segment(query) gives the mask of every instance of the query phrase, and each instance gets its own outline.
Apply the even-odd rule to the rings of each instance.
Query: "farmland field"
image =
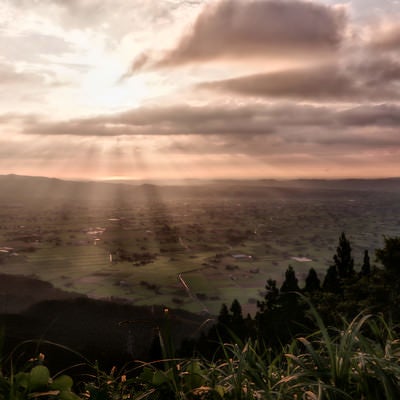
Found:
[[[91,190],[84,194],[71,190],[47,192],[41,186],[30,196],[15,189],[6,191],[1,195],[0,230],[0,273],[33,276],[52,283],[55,287],[85,294],[95,298],[122,299],[135,305],[162,304],[195,312],[217,313],[222,302],[229,303],[237,297],[246,311],[253,312],[268,277],[281,282],[288,264],[294,267],[301,285],[309,269],[313,266],[322,277],[331,262],[340,233],[344,230],[352,245],[356,268],[360,267],[364,250],[369,250],[373,260],[374,249],[382,245],[384,235],[400,235],[400,196],[397,187],[383,190],[360,187],[299,187],[269,185],[262,182],[234,183],[200,185],[191,187],[161,187],[106,184],[95,196]],[[65,188],[61,181],[59,188]]]

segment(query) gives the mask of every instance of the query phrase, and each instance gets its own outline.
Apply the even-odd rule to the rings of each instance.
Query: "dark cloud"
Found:
[[[348,101],[352,102],[369,100],[380,101],[388,99],[397,99],[400,95],[399,88],[392,84],[400,79],[400,64],[397,60],[388,58],[374,58],[370,60],[364,59],[356,63],[350,63],[344,67],[334,66],[313,67],[296,69],[284,70],[276,72],[250,75],[226,80],[208,82],[200,84],[196,87],[206,89],[256,97],[275,98],[282,98],[317,101],[323,100]]]
[[[386,56],[371,56],[365,55],[364,59],[350,67],[350,71],[357,76],[361,76],[367,86],[379,87],[380,86],[395,83],[396,81],[400,81],[400,61],[399,61],[392,57]]]
[[[138,157],[131,152],[138,146],[144,149],[143,153],[150,171],[167,173],[172,160],[178,168],[191,174],[197,168],[203,172],[219,165],[223,174],[237,170],[254,175],[266,173],[262,164],[271,166],[271,172],[297,175],[304,166],[313,177],[322,168],[329,166],[339,173],[347,171],[346,165],[354,165],[354,174],[361,170],[375,175],[380,168],[383,176],[397,168],[400,151],[400,105],[388,104],[352,107],[338,111],[331,105],[312,106],[291,103],[269,104],[252,104],[239,106],[227,105],[151,107],[141,108],[117,114],[65,121],[51,122],[34,116],[0,115],[0,124],[17,120],[25,127],[13,142],[3,138],[4,153],[13,153],[14,157],[0,157],[3,168],[13,168],[17,165],[24,166],[42,162],[47,167],[52,166],[71,172],[74,168],[97,174],[104,164],[104,158],[108,160],[107,167],[125,165],[120,171],[130,170]],[[100,172],[106,175],[110,174],[110,169]],[[116,146],[122,151],[111,151]],[[84,167],[78,167],[81,159]],[[91,151],[92,159],[87,159]],[[5,124],[3,131],[7,131]]]
[[[388,104],[382,104],[371,106],[365,105],[356,107],[350,110],[347,110],[339,113],[339,117],[342,125],[347,126],[370,127],[390,127],[398,129],[400,128],[400,108],[398,105]]]
[[[344,110],[336,110],[326,106],[296,105],[292,103],[272,105],[255,104],[244,106],[205,106],[201,107],[185,106],[142,108],[107,116],[56,122],[45,122],[31,117],[25,125],[24,133],[40,135],[67,135],[97,137],[106,136],[153,135],[157,136],[202,135],[210,135],[239,138],[245,142],[253,137],[290,138],[299,142],[310,141],[333,140],[340,137],[344,140],[354,137],[354,132],[363,132],[367,129],[380,130],[391,133],[397,132],[400,127],[400,106],[393,104],[367,105],[348,108]],[[377,132],[374,139],[380,140]]]
[[[189,135],[212,134],[235,134],[239,133],[254,134],[266,134],[271,133],[272,129],[265,120],[250,107],[233,107],[227,108],[215,107],[170,106],[172,107],[151,107],[138,109],[105,117],[101,116],[96,118],[82,119],[52,123],[44,122],[28,125],[24,133],[37,134],[62,135],[95,136],[147,135]]]
[[[152,55],[151,57],[149,53],[142,53],[136,57],[129,70],[118,79],[117,83],[121,84],[126,79],[132,76],[132,71],[135,71],[140,70],[147,64],[152,60]]]
[[[261,97],[277,97],[307,99],[334,99],[358,96],[363,93],[354,80],[334,67],[323,67],[319,68],[296,69],[262,74],[258,74],[225,80],[206,83],[199,85],[200,88],[206,88],[219,91],[230,92],[242,95],[247,95]]]
[[[217,58],[229,57],[233,58],[255,56],[272,57],[276,56],[295,57],[301,54],[312,54],[316,56],[333,51],[340,44],[345,23],[345,18],[343,12],[327,6],[310,2],[290,0],[275,0],[267,1],[257,0],[241,2],[234,0],[222,0],[217,3],[207,5],[199,16],[190,32],[183,36],[176,48],[166,54],[157,60],[145,54],[140,55],[133,63],[132,70],[145,67],[156,67],[173,66],[193,62],[202,62]]]

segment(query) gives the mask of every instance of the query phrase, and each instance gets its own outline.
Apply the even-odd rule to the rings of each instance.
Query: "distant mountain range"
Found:
[[[184,185],[180,181],[175,184],[170,180],[165,184],[140,183],[136,181],[106,181],[71,181],[44,177],[13,175],[0,175],[0,201],[4,200],[18,202],[23,201],[42,202],[44,198],[47,202],[56,201],[81,201],[97,203],[113,202],[117,200],[136,201],[157,201],[163,198],[183,198],[187,197],[208,198],[215,196],[225,196],[240,197],[250,195],[262,195],[268,193],[269,196],[284,196],[298,193],[304,196],[308,193],[324,195],[330,193],[366,191],[371,192],[392,192],[400,193],[400,178],[372,179],[337,179],[333,180],[311,179],[279,180],[270,179],[252,180],[219,180],[209,181],[193,180]]]

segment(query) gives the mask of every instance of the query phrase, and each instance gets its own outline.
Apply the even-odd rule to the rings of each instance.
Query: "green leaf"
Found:
[[[15,375],[15,382],[16,386],[20,388],[27,389],[29,385],[29,381],[30,373],[20,372]]]
[[[53,389],[57,389],[61,391],[71,391],[73,385],[73,381],[72,378],[66,375],[62,375],[58,377],[51,383],[50,388]]]
[[[152,380],[153,385],[157,386],[161,385],[166,382],[167,382],[168,378],[167,377],[162,371],[158,370],[154,373]]]
[[[202,374],[202,371],[200,363],[196,360],[190,363],[187,367],[187,371],[184,377],[185,386],[189,389],[193,389],[199,387],[203,385],[205,380]]]
[[[200,375],[202,372],[201,365],[199,361],[195,360],[190,363],[187,369],[192,374],[196,374]]]
[[[215,391],[221,396],[222,399],[224,397],[225,391],[224,387],[220,385],[216,385],[215,387]]]
[[[48,383],[49,383],[50,375],[48,368],[44,366],[40,365],[33,368],[32,369],[30,373],[30,383],[29,387],[31,391],[34,391],[41,388],[47,387]]]
[[[140,379],[146,382],[151,383],[152,383],[153,380],[154,370],[150,368],[146,367],[144,367],[142,372],[140,375]]]

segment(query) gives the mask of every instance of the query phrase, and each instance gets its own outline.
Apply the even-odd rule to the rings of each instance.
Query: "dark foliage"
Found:
[[[317,274],[314,268],[311,268],[306,278],[304,291],[307,293],[312,293],[320,290],[321,288],[321,284]]]
[[[370,256],[369,258],[368,250],[365,250],[364,255],[363,262],[360,273],[363,276],[369,276],[371,273]]]
[[[384,269],[376,268],[371,268],[368,251],[364,252],[363,263],[358,274],[355,274],[351,245],[343,232],[339,239],[339,245],[334,256],[334,264],[328,268],[322,286],[315,270],[311,268],[305,280],[305,288],[301,290],[293,267],[289,265],[286,271],[284,281],[279,289],[275,280],[269,279],[265,287],[266,291],[263,300],[257,303],[258,311],[254,319],[250,318],[243,319],[240,303],[235,299],[230,309],[224,304],[221,309],[216,326],[210,330],[209,334],[203,336],[201,340],[202,344],[198,349],[207,347],[205,343],[222,341],[231,342],[238,338],[256,338],[268,348],[279,351],[282,345],[291,342],[294,337],[305,334],[315,328],[308,318],[308,307],[298,294],[302,292],[318,309],[327,324],[337,325],[341,323],[342,318],[352,319],[363,310],[369,310],[376,313],[381,313],[394,322],[400,322],[400,238],[385,238],[385,246],[376,252],[378,261],[382,262]]]

